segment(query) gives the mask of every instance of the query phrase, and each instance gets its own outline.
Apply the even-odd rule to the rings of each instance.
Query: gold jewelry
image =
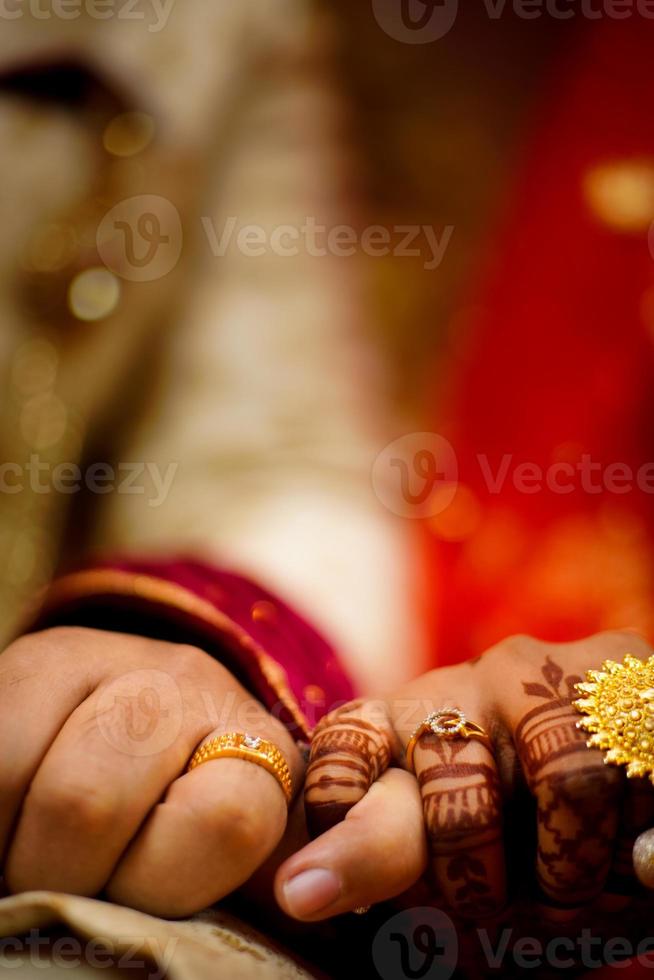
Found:
[[[492,744],[488,735],[481,726],[468,721],[462,711],[456,708],[444,708],[430,714],[413,732],[406,747],[406,760],[408,768],[415,773],[413,759],[416,746],[420,738],[427,733],[431,733],[449,741],[457,739],[475,739],[479,741],[492,753]]]
[[[218,736],[200,746],[193,755],[187,768],[189,772],[203,763],[223,758],[236,758],[251,762],[260,766],[270,773],[279,783],[288,804],[292,797],[292,781],[289,767],[283,754],[274,744],[260,737],[238,732],[232,732]]]
[[[609,764],[627,765],[627,777],[648,776],[654,784],[654,655],[645,662],[627,654],[621,664],[607,659],[600,670],[588,670],[585,681],[574,686],[583,697],[573,702],[575,708],[586,716],[577,723],[577,727],[591,734],[586,743],[589,748],[598,748],[605,752],[604,761]]]
[[[362,906],[356,907],[352,910],[354,914],[358,915],[362,915],[366,914],[370,910],[372,906],[368,905],[366,906]]]

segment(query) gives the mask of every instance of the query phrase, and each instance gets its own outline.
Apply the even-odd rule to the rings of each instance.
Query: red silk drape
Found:
[[[450,440],[458,457],[460,488],[451,509],[425,522],[436,663],[440,665],[471,657],[512,632],[529,632],[546,639],[572,639],[604,628],[633,627],[654,638],[652,608],[654,514],[654,424],[654,259],[649,225],[654,218],[654,22],[633,14],[628,20],[604,19],[584,25],[550,83],[522,164],[503,232],[489,243],[489,261],[484,283],[472,300],[470,353],[455,370],[449,401],[441,415],[451,422],[434,428]],[[518,468],[532,462],[539,470]]]

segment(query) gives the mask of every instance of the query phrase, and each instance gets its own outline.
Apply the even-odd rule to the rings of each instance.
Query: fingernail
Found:
[[[283,886],[283,892],[287,909],[292,916],[300,918],[314,914],[324,909],[335,901],[340,896],[341,886],[338,876],[332,871],[324,869],[310,869],[299,874],[285,882]]]

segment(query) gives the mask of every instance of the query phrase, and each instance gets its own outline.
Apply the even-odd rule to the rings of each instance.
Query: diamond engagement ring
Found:
[[[414,754],[416,746],[423,734],[432,734],[450,741],[458,739],[477,739],[492,753],[492,744],[488,735],[481,726],[469,721],[461,710],[454,708],[445,708],[431,713],[423,722],[419,724],[410,737],[406,749],[406,760],[408,768],[414,773]]]

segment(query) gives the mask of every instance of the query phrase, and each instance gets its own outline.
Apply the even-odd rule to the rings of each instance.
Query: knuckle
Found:
[[[242,688],[228,668],[205,651],[191,644],[166,644],[165,656],[167,657],[166,668],[187,691],[192,699],[197,699],[199,692],[211,693],[212,697],[229,691],[240,692]]]
[[[0,657],[0,688],[5,695],[23,683],[33,681],[43,683],[42,678],[52,669],[52,677],[48,679],[51,695],[56,696],[71,683],[88,674],[88,660],[89,643],[93,636],[94,631],[76,627],[59,627],[20,637],[6,648]]]
[[[622,792],[623,782],[622,774],[617,767],[605,765],[600,761],[596,764],[588,764],[581,768],[561,770],[552,774],[547,781],[547,790],[543,784],[537,789],[537,796],[549,806],[552,792],[559,805],[579,815],[597,812],[601,809],[605,810],[618,800]]]
[[[361,712],[365,703],[363,699],[356,699],[340,705],[330,711],[321,718],[318,722],[315,729],[316,733],[331,729],[337,728],[342,723],[343,719],[349,716],[358,716]]]
[[[325,726],[315,730],[311,741],[309,766],[313,767],[316,763],[334,756],[338,756],[343,747],[344,737],[340,728],[336,726],[325,725]]]
[[[208,656],[208,654],[199,648],[189,644],[175,644],[170,651],[172,662],[176,672],[182,675],[197,675],[200,670],[205,670],[208,662],[219,663]]]
[[[487,655],[495,659],[511,659],[530,660],[538,653],[540,653],[545,645],[543,641],[526,634],[513,634],[501,641],[489,650]]]
[[[263,814],[259,807],[254,805],[248,805],[242,800],[235,799],[222,816],[220,823],[220,832],[245,854],[256,854],[266,837],[266,822],[263,818]]]
[[[59,778],[56,783],[36,786],[29,793],[26,802],[26,808],[38,814],[39,818],[47,826],[59,826],[63,824],[87,836],[99,837],[104,836],[115,823],[118,811],[117,802],[104,786],[83,781]]]
[[[247,856],[251,859],[267,851],[269,835],[264,823],[249,811],[238,813],[238,819],[230,825],[229,830],[225,834],[225,839],[230,841],[236,852]]]
[[[266,806],[258,805],[245,794],[223,796],[218,807],[205,807],[194,813],[194,823],[202,835],[219,842],[225,854],[240,855],[247,855],[255,865],[260,854],[268,848],[276,823],[280,824],[283,831],[285,816],[282,809],[286,805],[279,790],[280,804],[279,821],[274,819],[275,809],[271,802]]]
[[[601,645],[604,650],[604,656],[611,653],[620,657],[628,652],[644,657],[649,657],[652,652],[651,646],[641,634],[634,630],[609,630],[601,632],[592,637],[590,641]]]
[[[56,656],[59,660],[67,654],[79,650],[80,646],[88,643],[90,631],[82,627],[51,627],[41,631],[26,634],[13,641],[4,651],[2,656],[5,662],[10,658],[21,663],[30,662],[42,662],[43,658]]]
[[[89,640],[96,631],[80,626],[59,626],[47,628],[35,633],[29,634],[15,642],[22,642],[45,653],[57,651],[58,655],[62,650],[76,651],[83,645],[88,644]]]
[[[457,812],[443,810],[442,791],[433,791],[423,796],[423,809],[426,828],[432,851],[436,856],[447,857],[459,852],[462,841],[466,841],[471,850],[483,844],[492,844],[500,838],[502,829],[501,802],[497,788],[493,786],[487,785],[478,787],[479,805],[472,825],[470,814],[461,809]],[[462,799],[466,797],[465,790],[458,791],[453,789],[449,791],[450,797]]]

